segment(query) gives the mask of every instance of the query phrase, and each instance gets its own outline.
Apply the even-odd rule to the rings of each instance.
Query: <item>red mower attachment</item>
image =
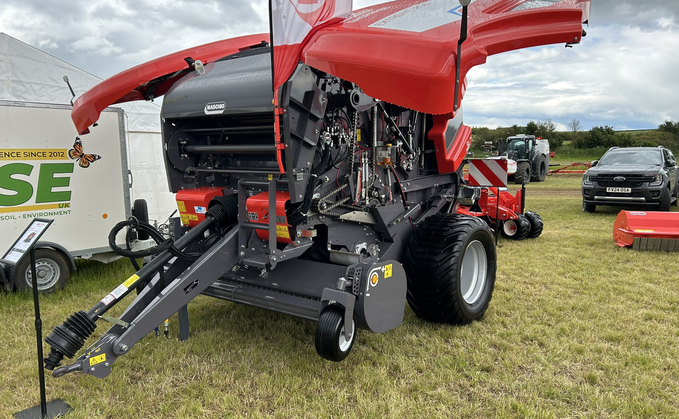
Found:
[[[679,251],[679,213],[658,212],[650,211],[627,211],[623,210],[618,215],[614,223],[613,232],[613,237],[619,247],[631,247],[635,250],[664,251]]]

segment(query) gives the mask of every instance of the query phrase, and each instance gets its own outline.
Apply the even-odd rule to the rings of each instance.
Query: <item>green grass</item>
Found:
[[[541,238],[519,242],[499,240],[496,290],[484,320],[462,327],[433,324],[418,319],[407,306],[403,326],[381,335],[360,331],[352,353],[342,364],[324,361],[315,354],[313,339],[316,323],[201,296],[190,304],[191,336],[187,342],[178,342],[176,317],[171,319],[171,340],[149,335],[114,364],[112,374],[103,380],[75,373],[58,379],[47,376],[47,399],[62,398],[76,410],[68,418],[112,418],[347,417],[364,418],[403,417],[598,418],[679,417],[679,291],[677,283],[677,254],[641,252],[616,247],[612,238],[612,225],[619,208],[603,207],[594,214],[582,213],[579,195],[580,176],[563,176],[528,185],[527,207],[542,215],[546,227]],[[35,405],[39,402],[32,300],[30,294],[0,294],[0,377],[0,418]],[[125,260],[107,266],[82,260],[66,288],[41,300],[45,334],[75,310],[87,309],[133,272]],[[101,323],[94,335],[100,336],[107,327]],[[116,306],[114,316],[124,309]]]

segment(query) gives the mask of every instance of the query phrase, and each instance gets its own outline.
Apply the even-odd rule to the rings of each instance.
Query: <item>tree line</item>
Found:
[[[581,130],[580,122],[574,118],[568,124],[569,131],[557,131],[554,123],[550,120],[535,122],[531,121],[525,126],[514,125],[510,127],[500,127],[493,129],[482,127],[472,127],[472,149],[481,150],[486,142],[490,141],[495,145],[496,140],[519,134],[533,135],[548,139],[552,150],[567,146],[571,148],[579,149],[608,148],[615,146],[623,147],[646,146],[656,147],[660,145],[673,150],[679,153],[679,122],[668,120],[659,125],[656,130],[652,130],[625,132],[616,132],[611,126],[597,126],[587,131]]]

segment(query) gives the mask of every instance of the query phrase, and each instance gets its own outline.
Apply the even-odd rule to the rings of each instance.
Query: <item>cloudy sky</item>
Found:
[[[654,128],[665,120],[679,121],[679,0],[593,0],[588,35],[580,45],[567,49],[560,45],[524,50],[492,56],[485,65],[474,68],[468,75],[468,88],[464,103],[466,123],[473,126],[498,127],[550,119],[564,130],[572,119],[578,119],[583,129],[606,125],[619,129]],[[0,0],[0,31],[47,52],[95,75],[104,78],[153,58],[196,45],[240,35],[268,31],[267,5],[265,1],[223,0]],[[354,10],[381,2],[377,0],[354,0]]]

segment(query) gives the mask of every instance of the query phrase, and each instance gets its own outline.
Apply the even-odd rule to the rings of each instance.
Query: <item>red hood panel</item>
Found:
[[[259,34],[239,37],[215,42],[177,52],[148,62],[124,71],[103,81],[82,95],[75,101],[71,116],[79,134],[86,133],[89,127],[98,120],[101,112],[108,106],[112,104],[149,98],[162,96],[171,86],[178,79],[191,70],[184,59],[188,57],[201,61],[205,64],[238,52],[243,49],[260,43],[269,41],[269,34]],[[157,83],[150,84],[154,79]]]
[[[355,11],[340,23],[319,28],[303,49],[302,60],[311,66],[357,84],[369,95],[394,104],[428,113],[439,114],[449,113],[453,111],[457,43],[459,38],[461,6],[457,0],[403,0],[383,4]],[[588,19],[590,0],[476,0],[469,5],[468,36],[462,47],[461,81],[473,66],[484,63],[487,56],[511,50],[556,43],[578,43],[582,35],[582,22]]]

